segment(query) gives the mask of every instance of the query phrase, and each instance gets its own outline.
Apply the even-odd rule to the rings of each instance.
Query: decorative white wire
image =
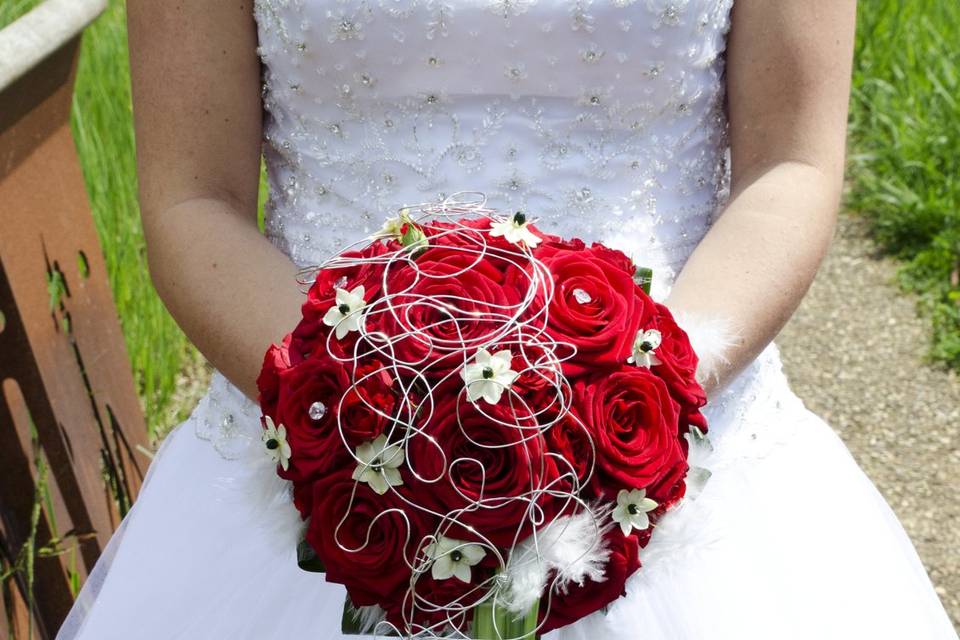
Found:
[[[376,633],[422,638],[469,638],[468,610],[486,600],[520,616],[541,596],[541,611],[549,611],[553,591],[588,578],[602,581],[607,552],[602,542],[608,524],[609,508],[587,503],[579,494],[593,473],[596,448],[582,424],[587,473],[581,478],[569,460],[544,448],[541,456],[527,455],[531,485],[518,495],[496,496],[486,494],[487,471],[475,457],[452,458],[431,434],[442,385],[448,391],[480,349],[509,350],[526,364],[518,373],[528,379],[534,375],[550,392],[548,406],[531,406],[520,391],[506,385],[501,401],[510,411],[490,412],[483,400],[472,404],[472,409],[516,436],[497,445],[482,441],[464,425],[459,410],[456,417],[463,438],[478,449],[525,447],[562,421],[570,420],[571,388],[561,372],[561,363],[575,355],[575,345],[555,340],[547,333],[549,304],[555,293],[552,275],[525,244],[488,243],[491,226],[508,218],[487,207],[484,194],[464,191],[442,201],[405,207],[400,218],[420,226],[445,221],[446,228],[431,227],[427,245],[405,247],[369,258],[338,255],[299,274],[300,284],[309,287],[321,269],[341,269],[373,264],[383,267],[380,293],[354,313],[363,314],[358,338],[350,355],[336,356],[334,330],[327,336],[327,353],[343,362],[352,376],[352,386],[343,397],[358,396],[368,409],[388,421],[382,464],[390,463],[388,451],[404,451],[403,465],[422,487],[449,482],[466,505],[446,513],[411,498],[408,491],[388,489],[406,505],[380,513],[370,522],[363,544],[351,548],[342,543],[340,532],[352,511],[357,486],[335,531],[337,543],[347,553],[363,553],[382,518],[386,527],[396,525],[390,514],[397,514],[407,525],[404,559],[412,574],[403,605],[404,628],[398,628],[367,610],[363,617]],[[500,568],[453,602],[436,602],[418,586],[435,561],[426,550],[457,526],[475,534],[469,544],[480,544]],[[520,302],[506,305],[449,294],[422,295],[413,290],[423,280],[455,280],[484,260],[504,269],[512,265],[527,282]],[[502,509],[519,504],[526,510],[508,549],[504,549],[462,519],[479,510]],[[453,235],[456,242],[444,244],[445,249],[472,257],[462,269],[442,274],[422,270],[416,258],[423,248],[434,245]],[[399,403],[390,414],[368,400],[363,393],[349,394],[370,378],[389,371],[398,391]],[[473,465],[481,474],[481,496],[475,500],[460,491],[453,479],[455,469]],[[428,450],[442,462],[440,475],[427,476],[411,453],[411,443],[423,438]],[[419,540],[411,536],[410,515],[414,509],[440,520],[437,530]],[[422,356],[409,360],[397,353],[397,345],[407,340],[417,341]],[[403,290],[393,290],[395,273],[404,268],[416,275]],[[338,410],[335,416],[343,445],[360,465],[366,465],[348,443]],[[563,515],[547,517],[540,505],[545,499],[561,506]],[[373,358],[383,363],[382,368],[357,375],[361,365]],[[412,319],[423,312],[438,319],[428,326],[416,326]],[[557,466],[560,476],[543,479],[548,457]],[[345,253],[385,237],[378,234],[347,247]],[[387,316],[395,332],[368,329],[385,325],[376,316]],[[464,220],[490,219],[491,225],[466,225]],[[457,408],[468,390],[461,382]],[[425,613],[436,623],[421,624]]]

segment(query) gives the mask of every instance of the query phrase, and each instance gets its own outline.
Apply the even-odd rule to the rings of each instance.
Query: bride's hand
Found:
[[[843,175],[847,112],[856,11],[854,0],[739,0],[734,4],[727,56],[727,86],[732,162],[731,196],[726,208],[685,265],[666,302],[675,313],[728,324],[731,341],[721,352],[708,354],[713,364],[705,382],[709,393],[725,384],[770,342],[792,314],[810,284],[832,238]]]

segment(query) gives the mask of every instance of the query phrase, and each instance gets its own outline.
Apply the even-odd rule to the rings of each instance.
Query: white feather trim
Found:
[[[305,526],[292,500],[292,484],[278,476],[275,463],[267,456],[261,437],[262,431],[260,408],[245,396],[221,374],[215,372],[211,380],[210,391],[200,402],[191,417],[197,437],[209,441],[218,455],[235,463],[231,465],[229,475],[222,475],[217,479],[224,498],[250,511],[253,523],[267,532],[279,549],[288,549],[293,553],[300,541]]]
[[[265,453],[259,439],[251,442],[241,459],[243,469],[233,481],[234,488],[244,499],[255,514],[255,520],[280,547],[295,549],[302,538],[306,525],[293,503],[292,483],[277,476],[276,465]]]
[[[377,629],[378,625],[386,619],[386,611],[378,605],[354,607],[353,605],[348,605],[352,616],[357,623],[361,634],[366,635],[374,634]]]
[[[738,334],[730,320],[722,317],[708,317],[703,315],[681,311],[675,314],[676,323],[687,333],[694,351],[699,359],[699,363],[696,375],[698,381],[702,384],[712,378],[716,379],[721,368],[729,363],[728,353],[731,348],[737,344]]]
[[[684,436],[688,442],[688,453],[687,460],[689,467],[686,479],[686,491],[685,500],[694,500],[699,496],[712,474],[716,456],[712,444],[707,435],[701,433],[699,429],[695,429]]]
[[[604,534],[610,526],[607,514],[590,509],[585,509],[575,515],[558,518],[516,546],[511,556],[506,572],[507,582],[504,599],[506,608],[516,613],[525,613],[543,595],[550,572],[556,572],[556,588],[564,592],[571,583],[581,585],[588,579],[599,582],[605,579],[604,569],[609,556],[609,550],[604,541]]]

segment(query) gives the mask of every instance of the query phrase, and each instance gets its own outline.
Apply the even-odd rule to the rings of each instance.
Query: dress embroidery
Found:
[[[657,270],[661,285],[667,286],[726,200],[728,173],[722,56],[732,0],[327,0],[257,0],[256,9],[264,65],[265,143],[272,188],[266,223],[269,236],[299,264],[312,264],[376,229],[384,217],[403,205],[435,200],[461,190],[483,190],[494,207],[525,210],[546,231],[604,241]],[[687,33],[666,38],[668,29]]]

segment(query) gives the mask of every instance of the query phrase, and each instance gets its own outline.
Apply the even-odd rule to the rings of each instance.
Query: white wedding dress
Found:
[[[546,231],[598,241],[623,250],[655,272],[654,296],[660,299],[725,202],[729,172],[724,101],[724,55],[732,0],[257,0],[256,10],[265,75],[265,146],[272,188],[266,223],[268,236],[300,265],[311,265],[373,231],[401,205],[433,200],[461,190],[482,190],[499,209],[529,211]],[[901,524],[829,427],[805,408],[788,387],[772,345],[707,408],[714,449],[711,477],[700,495],[665,516],[641,558],[644,567],[628,581],[628,593],[610,608],[549,636],[604,640],[953,639],[957,637]],[[269,478],[246,461],[250,446],[259,447],[259,410],[218,374],[190,419],[169,435],[151,466],[147,481],[59,634],[60,640],[339,638],[344,589],[296,566],[294,541],[277,532],[293,512],[289,504],[256,511],[250,487]]]

